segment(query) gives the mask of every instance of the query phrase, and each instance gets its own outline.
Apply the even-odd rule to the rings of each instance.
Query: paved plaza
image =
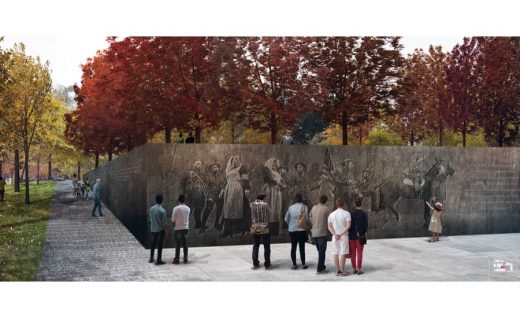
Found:
[[[58,182],[51,219],[48,224],[43,252],[36,280],[47,281],[331,281],[350,282],[373,281],[520,281],[520,233],[442,237],[438,243],[428,243],[426,237],[370,240],[365,249],[363,266],[365,274],[337,278],[333,272],[332,256],[328,253],[326,263],[331,273],[323,275],[316,275],[317,253],[314,245],[306,244],[306,250],[308,269],[291,270],[290,244],[272,244],[272,257],[273,269],[268,271],[262,269],[252,270],[251,245],[189,248],[189,264],[171,265],[175,249],[164,249],[163,259],[167,264],[158,266],[148,263],[149,253],[104,205],[103,210],[105,217],[90,218],[93,201],[72,200],[70,181]],[[505,271],[494,271],[494,264],[506,264]],[[262,262],[263,247],[260,248],[260,258]],[[347,269],[351,269],[349,259]]]

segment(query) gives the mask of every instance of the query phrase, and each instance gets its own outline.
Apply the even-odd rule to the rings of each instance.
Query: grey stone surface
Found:
[[[150,236],[146,218],[147,211],[154,202],[155,194],[162,193],[165,199],[164,205],[170,216],[178,194],[186,193],[188,205],[192,208],[190,233],[192,244],[199,246],[244,244],[250,242],[249,234],[242,235],[242,231],[247,231],[249,220],[248,202],[260,192],[267,192],[269,201],[275,213],[271,230],[274,242],[288,242],[288,232],[283,226],[282,218],[295,193],[302,192],[309,207],[316,203],[320,194],[327,194],[331,205],[333,198],[342,197],[347,200],[348,208],[352,210],[355,193],[364,193],[364,208],[369,211],[369,237],[376,238],[414,237],[427,235],[428,215],[425,201],[439,200],[445,204],[443,234],[452,235],[520,232],[520,150],[513,148],[392,147],[251,145],[163,144],[149,144],[142,146],[87,174],[91,179],[102,177],[103,201],[142,244],[146,246]],[[174,243],[171,237],[165,244],[171,247]],[[298,164],[304,164],[298,172]]]
[[[267,272],[263,268],[251,271],[251,245],[200,247],[192,247],[189,251],[190,264],[171,265],[174,249],[165,249],[163,255],[166,265],[158,266],[147,263],[149,253],[107,208],[103,206],[104,218],[90,218],[92,201],[75,201],[70,198],[70,182],[60,182],[57,187],[57,194],[47,230],[43,253],[36,280],[49,281],[323,281],[346,282],[379,281],[520,281],[520,233],[505,234],[456,236],[442,237],[438,243],[428,243],[424,237],[369,240],[364,253],[364,275],[355,275],[339,278],[332,273],[324,275],[316,275],[317,253],[313,245],[306,244],[308,270],[291,270],[290,244],[272,244],[272,257],[273,269]],[[493,265],[496,259],[513,264],[513,272],[494,272]],[[332,258],[327,253],[326,266],[333,270]],[[346,269],[351,270],[349,262]]]

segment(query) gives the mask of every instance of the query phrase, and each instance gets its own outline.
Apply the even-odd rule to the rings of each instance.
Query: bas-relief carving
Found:
[[[274,212],[270,224],[274,242],[288,242],[288,233],[283,218],[296,193],[301,193],[309,208],[318,202],[321,194],[329,196],[329,207],[339,196],[346,200],[348,210],[352,210],[355,194],[360,193],[364,195],[363,207],[369,214],[369,227],[373,238],[419,236],[427,234],[429,214],[424,202],[439,200],[446,203],[447,209],[446,233],[455,234],[498,233],[518,231],[520,222],[520,176],[515,157],[504,157],[498,149],[470,149],[467,154],[448,148],[432,148],[338,147],[196,145],[181,147],[170,145],[152,145],[128,154],[124,160],[118,159],[108,165],[88,173],[92,177],[101,176],[104,202],[143,244],[147,244],[148,227],[146,221],[146,214],[157,193],[162,193],[165,199],[165,207],[170,215],[178,195],[183,192],[192,211],[190,225],[190,241],[193,246],[210,245],[245,244],[250,242],[248,231],[250,224],[249,204],[259,192],[265,192]],[[174,246],[174,241],[166,241],[166,246]]]
[[[324,193],[329,199],[327,203],[332,210],[336,198],[345,198],[348,210],[354,210],[354,199],[357,194],[364,194],[364,208],[374,216],[378,217],[383,214],[390,214],[395,222],[401,222],[400,206],[409,209],[421,201],[420,211],[414,214],[423,219],[425,228],[429,222],[429,211],[424,202],[445,201],[448,193],[448,177],[454,175],[455,171],[446,161],[438,158],[427,158],[423,155],[413,159],[402,172],[381,180],[374,178],[374,171],[366,167],[357,167],[352,159],[348,158],[335,159],[328,148],[324,148],[321,170],[319,163],[300,160],[282,163],[277,157],[268,157],[264,162],[260,157],[248,167],[242,163],[241,154],[228,154],[224,170],[220,163],[213,159],[207,161],[199,159],[189,162],[177,191],[186,195],[187,203],[191,208],[193,221],[190,226],[199,233],[218,233],[221,238],[243,235],[247,232],[250,225],[249,203],[254,199],[250,194],[262,192],[266,194],[266,201],[270,204],[272,211],[270,222],[271,233],[276,236],[287,232],[283,218],[296,193],[301,193],[305,203],[310,208],[319,202],[319,197]]]

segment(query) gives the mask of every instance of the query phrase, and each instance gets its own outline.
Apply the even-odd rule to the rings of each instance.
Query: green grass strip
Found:
[[[35,181],[30,183],[30,198],[32,203],[27,206],[24,202],[25,186],[21,184],[21,192],[14,194],[12,185],[6,185],[4,201],[0,203],[0,281],[30,281],[35,279],[42,252],[43,244],[45,240],[45,234],[52,207],[52,199],[55,193],[56,181],[41,181],[37,186]]]

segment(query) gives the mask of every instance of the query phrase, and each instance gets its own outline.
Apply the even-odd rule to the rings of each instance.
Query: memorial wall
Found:
[[[155,202],[156,193],[164,196],[164,206],[170,218],[179,193],[186,194],[187,205],[191,208],[189,242],[190,246],[250,244],[251,239],[248,233],[250,222],[249,202],[260,192],[264,192],[273,211],[270,227],[274,242],[289,242],[289,237],[283,218],[296,193],[301,193],[309,208],[318,202],[320,194],[327,194],[331,208],[335,199],[341,197],[345,199],[348,211],[352,209],[355,195],[360,192],[364,197],[363,205],[369,216],[369,238],[385,238],[426,236],[430,213],[424,202],[441,201],[445,207],[443,235],[520,232],[520,150],[515,148],[398,147],[354,146],[256,145],[162,144],[148,144],[137,148],[105,165],[86,174],[89,179],[101,178],[102,200],[144,246],[149,247],[150,237],[147,215],[149,209]],[[165,247],[174,247],[173,236],[169,235],[165,243]]]

